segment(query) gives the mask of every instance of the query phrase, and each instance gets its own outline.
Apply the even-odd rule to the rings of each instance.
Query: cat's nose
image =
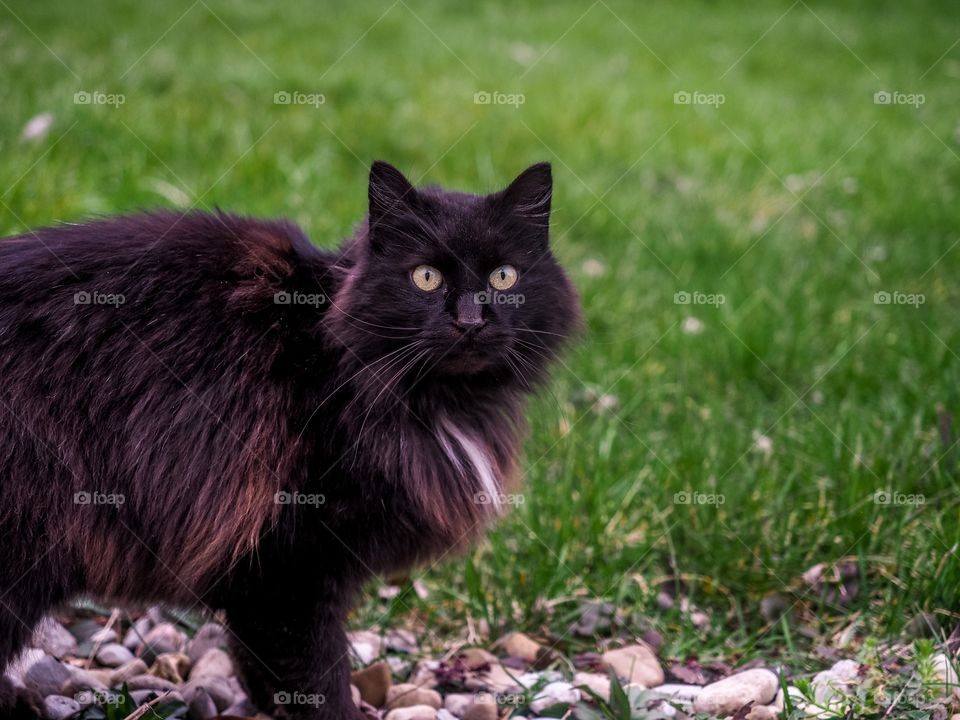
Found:
[[[464,294],[457,300],[455,321],[455,325],[460,329],[464,331],[472,330],[481,327],[486,322],[483,316],[483,303],[478,300],[473,294]]]

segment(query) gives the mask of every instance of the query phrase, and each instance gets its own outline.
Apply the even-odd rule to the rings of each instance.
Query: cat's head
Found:
[[[578,322],[579,312],[576,291],[551,253],[548,234],[553,182],[549,163],[531,165],[503,190],[483,196],[431,188],[415,189],[399,170],[384,162],[375,162],[370,170],[368,219],[349,249],[346,276],[332,306],[327,325],[348,353],[383,379],[486,376],[527,386],[543,378],[546,366]]]

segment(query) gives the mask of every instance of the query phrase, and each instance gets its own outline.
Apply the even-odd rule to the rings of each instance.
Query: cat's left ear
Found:
[[[373,163],[370,170],[368,192],[370,225],[375,225],[385,218],[395,214],[400,214],[414,204],[416,199],[416,190],[403,174],[396,168],[388,163],[378,160]]]
[[[509,215],[540,235],[545,244],[547,237],[552,197],[552,174],[550,162],[542,162],[533,165],[525,170],[504,190],[497,194],[496,198],[501,211]]]

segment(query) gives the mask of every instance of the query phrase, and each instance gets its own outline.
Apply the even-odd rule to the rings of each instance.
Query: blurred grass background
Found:
[[[518,626],[569,643],[568,626],[592,599],[623,608],[627,632],[653,625],[664,634],[667,654],[748,655],[800,642],[856,619],[863,633],[895,633],[920,609],[936,614],[946,626],[958,617],[960,514],[952,416],[960,408],[958,308],[960,257],[960,11],[951,2],[706,2],[494,2],[469,6],[413,0],[274,4],[204,0],[146,4],[123,0],[0,2],[0,149],[0,233],[147,206],[221,208],[250,214],[291,216],[322,246],[335,246],[365,212],[366,168],[374,158],[387,159],[421,181],[481,192],[499,188],[530,162],[551,159],[555,172],[554,245],[582,292],[589,329],[534,407],[524,475],[524,502],[475,550],[425,571],[426,600],[409,590],[386,602],[374,595],[356,612],[356,624],[409,622],[413,614],[439,635],[469,627],[493,634]],[[817,604],[796,578],[814,563],[855,560],[861,573],[856,596],[844,604]],[[712,619],[698,628],[677,609],[660,610],[655,593],[682,577],[684,593]],[[775,592],[807,620],[807,639],[759,612],[760,601]],[[920,306],[874,302],[877,292],[924,295]],[[878,491],[924,495],[923,505],[876,502]],[[48,132],[25,140],[25,124],[42,112],[53,115]],[[277,104],[276,93],[323,94],[323,104]],[[723,305],[680,304],[676,293],[721,294]],[[923,103],[876,104],[879,91],[923,95]],[[476,103],[475,93],[522,94],[523,104]],[[677,92],[722,95],[722,104],[678,104]],[[77,93],[123,95],[123,104],[77,103]],[[723,505],[683,503],[680,493],[723,494]]]

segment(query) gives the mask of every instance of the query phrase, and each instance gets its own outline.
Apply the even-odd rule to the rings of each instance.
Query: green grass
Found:
[[[749,657],[810,643],[786,621],[767,626],[758,604],[768,592],[782,592],[814,629],[826,631],[856,611],[864,633],[895,634],[916,610],[934,611],[948,627],[960,602],[958,447],[948,452],[958,430],[938,431],[938,407],[946,418],[960,410],[960,288],[960,129],[956,112],[960,98],[960,15],[952,3],[705,2],[485,3],[471,8],[438,2],[228,3],[215,0],[148,5],[121,0],[39,3],[8,0],[0,9],[0,46],[5,68],[0,86],[0,232],[144,206],[193,204],[296,219],[320,245],[333,246],[365,212],[366,165],[385,158],[424,181],[485,192],[503,184],[529,162],[550,158],[555,169],[554,245],[581,290],[589,329],[532,410],[521,505],[477,549],[426,571],[429,599],[371,600],[359,609],[355,622],[407,622],[414,611],[439,635],[486,620],[492,633],[519,626],[568,644],[567,627],[587,600],[604,599],[622,607],[629,631],[651,624],[665,634],[665,654]],[[849,609],[814,604],[796,578],[812,564],[853,558],[864,573]],[[711,611],[712,627],[698,631],[676,611],[658,611],[653,601],[659,579],[684,577],[693,602]],[[20,141],[21,127],[41,111],[54,113],[55,125],[42,141]],[[880,89],[925,95],[920,107],[874,104]],[[474,104],[479,90],[524,94],[520,107]],[[878,489],[925,496],[923,507],[874,503]],[[273,104],[278,91],[324,94],[319,107]],[[74,92],[123,93],[120,106],[74,104]],[[920,307],[875,304],[880,291],[924,294]],[[723,94],[721,106],[674,104],[677,91]],[[676,292],[723,294],[720,306],[675,304]],[[677,504],[675,493],[723,494],[724,505]],[[591,410],[590,396],[615,396],[614,410]],[[690,316],[704,324],[699,335],[683,331]],[[755,448],[757,433],[770,439],[769,453]]]

